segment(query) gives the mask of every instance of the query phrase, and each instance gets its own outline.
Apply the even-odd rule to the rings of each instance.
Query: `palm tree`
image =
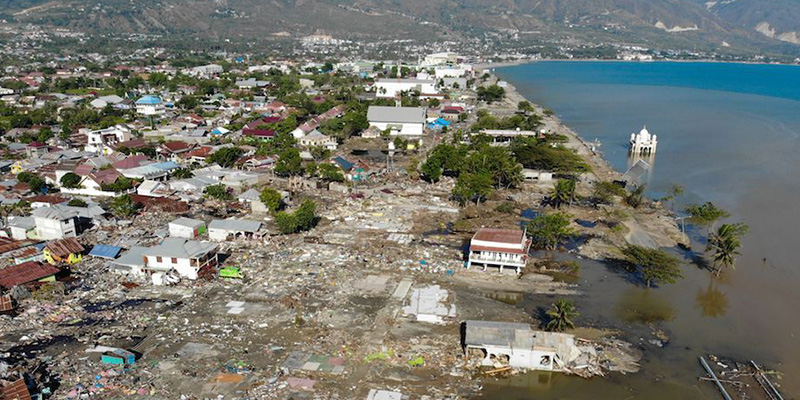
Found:
[[[556,331],[561,332],[575,327],[573,320],[579,316],[579,314],[571,300],[559,299],[553,304],[551,309],[546,312],[546,315],[550,318],[546,325],[546,330],[551,331]]]
[[[714,232],[710,234],[706,250],[713,251],[713,265],[717,266],[715,273],[718,277],[723,269],[718,267],[735,268],[736,264],[736,258],[740,253],[741,243],[740,239],[748,230],[748,226],[740,222],[735,224],[723,224]]]
[[[575,179],[562,179],[557,182],[555,187],[552,191],[550,196],[552,202],[555,207],[560,209],[561,205],[565,203],[571,203],[575,193],[576,183]]]

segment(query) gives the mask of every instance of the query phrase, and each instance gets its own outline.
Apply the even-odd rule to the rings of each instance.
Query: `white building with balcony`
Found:
[[[526,265],[531,242],[523,230],[509,229],[480,228],[471,239],[467,268],[477,264],[483,266],[483,270],[490,266],[499,268],[501,272],[506,268],[514,268],[518,274]]]
[[[86,151],[95,152],[100,152],[104,154],[109,154],[112,146],[113,146],[119,143],[131,140],[133,137],[131,129],[125,125],[119,124],[103,129],[93,130],[86,132],[87,140]]]
[[[218,246],[212,243],[189,240],[182,238],[166,237],[161,244],[148,248],[141,253],[144,258],[144,271],[153,272],[167,272],[174,269],[180,276],[193,280],[197,279],[200,270],[207,267],[211,268],[216,267],[218,263],[217,250]]]

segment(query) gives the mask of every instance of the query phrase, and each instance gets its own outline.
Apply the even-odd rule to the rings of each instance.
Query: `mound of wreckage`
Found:
[[[603,342],[594,342],[577,338],[570,334],[532,330],[530,325],[518,323],[483,321],[465,321],[464,326],[463,342],[466,355],[478,367],[493,367],[492,373],[516,370],[531,370],[554,371],[577,375],[582,377],[603,376],[607,372],[632,373],[638,371],[641,354],[627,343],[609,338]]]

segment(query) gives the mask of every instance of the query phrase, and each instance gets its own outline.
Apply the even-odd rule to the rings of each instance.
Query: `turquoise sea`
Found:
[[[679,203],[712,201],[732,211],[731,221],[744,221],[751,227],[736,269],[717,279],[687,262],[681,283],[648,290],[633,286],[602,264],[584,261],[581,271],[580,289],[587,294],[576,300],[583,313],[581,323],[633,332],[625,339],[640,343],[645,352],[641,373],[590,380],[554,375],[532,374],[487,385],[484,398],[523,399],[720,399],[710,383],[697,380],[702,374],[696,357],[713,354],[758,361],[787,374],[780,382],[786,398],[800,398],[800,382],[794,377],[800,369],[800,254],[797,250],[800,232],[800,66],[699,63],[547,62],[500,68],[495,73],[516,86],[523,96],[552,110],[587,141],[600,140],[600,150],[615,169],[624,172],[628,166],[627,145],[631,132],[637,132],[645,125],[660,138],[648,185],[648,194],[659,198],[672,183],[687,188]],[[671,340],[663,349],[647,343],[648,331],[662,328]],[[550,299],[532,299],[531,307],[546,305]],[[694,228],[693,235],[698,240],[703,232]],[[635,318],[644,314],[653,318]],[[702,249],[701,242],[692,247]]]

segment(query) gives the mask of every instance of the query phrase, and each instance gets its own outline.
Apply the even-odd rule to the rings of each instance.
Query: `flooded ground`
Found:
[[[603,155],[619,171],[627,169],[627,140],[644,125],[660,139],[648,188],[651,197],[661,197],[672,183],[687,187],[678,205],[710,200],[732,211],[732,220],[746,222],[750,227],[737,268],[718,279],[688,262],[680,283],[648,290],[631,283],[612,267],[580,259],[580,289],[585,295],[575,300],[582,313],[578,324],[619,330],[630,333],[624,339],[640,344],[645,352],[642,373],[589,380],[548,374],[529,374],[488,385],[484,398],[525,399],[678,399],[717,399],[721,397],[711,383],[697,380],[702,374],[697,357],[711,353],[746,361],[751,359],[787,374],[780,382],[785,398],[800,397],[800,382],[790,377],[800,369],[800,322],[795,317],[800,300],[796,239],[800,230],[800,181],[793,175],[800,166],[800,67],[645,63],[540,63],[503,69],[498,72],[528,98],[556,111],[564,121],[588,140],[600,139]],[[543,295],[518,303],[532,313],[554,300]],[[652,341],[653,331],[664,332],[665,342]],[[691,235],[698,240],[703,232],[694,230]],[[695,241],[693,249],[702,250],[702,244]]]

